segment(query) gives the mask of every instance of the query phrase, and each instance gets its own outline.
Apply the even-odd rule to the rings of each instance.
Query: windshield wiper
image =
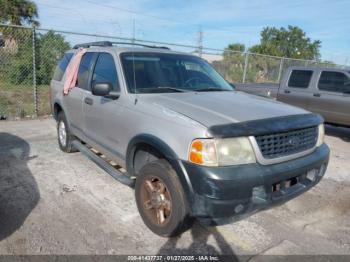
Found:
[[[137,91],[140,93],[157,93],[167,91],[184,92],[188,92],[188,91],[183,89],[171,87],[152,87],[150,88],[137,88]]]
[[[171,87],[157,87],[156,89],[166,90],[170,90],[178,92],[188,92],[188,91],[183,89]]]
[[[217,87],[205,87],[207,88],[202,88],[194,89],[193,91],[199,92],[212,91],[230,91],[232,90],[228,90]]]

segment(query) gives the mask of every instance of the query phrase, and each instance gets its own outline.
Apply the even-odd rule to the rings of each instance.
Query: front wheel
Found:
[[[157,235],[168,237],[173,237],[187,230],[192,224],[192,220],[189,216],[189,210],[187,201],[182,187],[175,171],[166,160],[161,159],[147,164],[140,170],[139,175],[136,180],[135,190],[135,194],[138,210],[146,226]]]

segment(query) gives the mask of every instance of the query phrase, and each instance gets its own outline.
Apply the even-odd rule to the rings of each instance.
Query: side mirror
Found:
[[[112,99],[118,99],[120,94],[117,92],[112,91],[112,84],[107,82],[105,83],[93,83],[92,88],[92,94],[96,96],[101,96]]]
[[[112,89],[112,85],[109,83],[93,83],[92,90],[92,94],[96,96],[105,96],[109,95],[109,94]]]

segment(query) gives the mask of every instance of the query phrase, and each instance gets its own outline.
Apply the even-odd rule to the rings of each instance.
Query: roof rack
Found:
[[[105,47],[112,46],[112,43],[109,41],[101,41],[97,42],[90,42],[86,43],[78,44],[73,47],[73,49],[84,48],[88,48],[92,46],[96,46]]]
[[[78,44],[73,47],[73,49],[84,48],[88,48],[93,46],[102,47],[110,47],[114,45],[129,45],[140,46],[148,48],[152,48],[165,49],[170,50],[170,48],[165,46],[158,46],[152,45],[154,46],[142,44],[137,43],[121,42],[120,42],[100,41],[98,42],[93,42]]]
[[[136,43],[120,42],[111,42],[112,44],[119,45],[119,44],[124,45],[131,45],[140,46],[148,48],[152,48],[165,49],[170,50],[170,48],[165,46],[148,45],[144,44]]]

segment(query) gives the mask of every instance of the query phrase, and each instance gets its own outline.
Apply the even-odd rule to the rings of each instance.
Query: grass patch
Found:
[[[0,80],[0,115],[3,115],[9,118],[13,118],[20,117],[18,118],[32,117],[35,113],[34,93],[33,89],[33,85],[19,85],[13,84]],[[51,113],[50,104],[49,89],[49,85],[43,85],[37,86],[38,108],[38,115],[47,115]]]

